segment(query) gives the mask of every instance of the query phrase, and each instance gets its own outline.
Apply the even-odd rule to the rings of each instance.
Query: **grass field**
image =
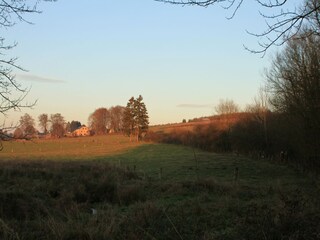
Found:
[[[141,143],[134,142],[130,142],[130,139],[122,135],[111,135],[109,136],[101,136],[72,138],[52,139],[36,139],[28,141],[9,141],[3,142],[4,149],[0,153],[0,158],[5,159],[26,160],[30,159],[35,160],[43,159],[48,160],[70,160],[93,159],[100,156],[115,155],[113,154],[122,153],[141,145]]]
[[[128,138],[117,135],[111,136],[24,142],[4,142],[4,150],[0,154],[0,239],[320,239],[320,188],[319,179],[308,177],[287,167],[240,156],[204,152],[181,146],[147,143],[131,143]],[[235,168],[238,168],[238,176],[235,180]]]

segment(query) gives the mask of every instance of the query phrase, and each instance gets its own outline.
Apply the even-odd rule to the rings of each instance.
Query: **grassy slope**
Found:
[[[194,121],[183,123],[177,123],[158,125],[152,126],[151,125],[150,130],[154,132],[158,132],[169,133],[175,131],[193,131],[196,126],[203,125],[207,125],[211,124],[215,125],[218,129],[223,130],[224,130],[229,127],[229,126],[238,122],[242,119],[247,117],[249,115],[246,113],[233,113],[235,114],[227,115],[218,115],[207,117],[205,117],[192,120]]]
[[[18,160],[13,160],[12,152],[2,152],[3,156],[12,156],[10,161],[0,161],[0,239],[7,239],[290,239],[319,239],[320,208],[319,203],[320,186],[318,181],[303,176],[284,166],[274,165],[265,161],[258,162],[247,158],[196,151],[196,157],[198,161],[198,172],[193,149],[180,146],[157,144],[141,144],[137,146],[118,136],[112,136],[98,140],[94,138],[80,139],[78,143],[69,140],[69,152],[58,156],[49,152],[43,155],[30,152],[26,147],[23,154],[39,160],[22,159],[22,153],[17,155]],[[96,143],[96,141],[108,141],[108,146],[101,147],[88,146],[84,155],[76,155],[82,161],[61,161],[73,157],[72,144]],[[234,168],[239,167],[239,180],[234,182]],[[53,141],[47,149],[59,148],[60,142]],[[136,172],[126,170],[136,165]],[[159,178],[160,167],[163,171],[162,181]],[[98,210],[96,215],[91,214],[91,208]],[[25,148],[16,143],[15,149]],[[45,158],[59,161],[44,161]],[[119,147],[119,141],[124,141]],[[113,142],[116,147],[111,148]]]

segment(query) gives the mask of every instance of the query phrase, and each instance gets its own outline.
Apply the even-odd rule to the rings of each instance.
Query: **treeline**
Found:
[[[266,85],[261,88],[253,104],[249,105],[243,113],[238,115],[237,122],[232,117],[232,113],[239,110],[232,101],[222,101],[216,109],[217,113],[225,119],[219,123],[215,122],[211,124],[197,126],[191,131],[174,131],[170,133],[150,133],[148,138],[161,142],[182,144],[217,152],[238,152],[251,155],[257,158],[267,158],[295,164],[303,169],[310,169],[320,173],[320,36],[314,36],[307,30],[289,41],[282,51],[278,53],[272,61],[270,68],[265,72]]]
[[[146,139],[157,142],[172,144],[178,144],[215,152],[241,154],[253,157],[255,159],[259,159],[263,158],[283,163],[292,164],[304,169],[311,169],[320,172],[320,166],[319,155],[315,155],[315,146],[307,146],[304,140],[304,131],[300,122],[283,114],[277,113],[267,112],[265,119],[263,120],[255,113],[248,112],[244,113],[233,114],[233,118],[238,117],[228,126],[226,126],[229,116],[223,115],[207,124],[199,123],[189,130],[182,130],[178,128],[170,132],[158,131],[159,132],[149,131]]]
[[[115,133],[122,132],[124,127],[124,117],[125,107],[121,106],[114,106],[116,107],[106,108],[102,107],[97,109],[91,114],[90,114],[88,122],[89,124],[90,129],[92,130],[92,134],[99,135],[103,135],[107,133]]]
[[[87,129],[85,136],[90,135],[103,135],[109,133],[122,133],[129,136],[135,136],[137,140],[140,140],[142,136],[148,130],[149,119],[146,106],[141,95],[136,98],[132,97],[129,99],[126,107],[120,106],[119,105],[108,108],[102,107],[97,109],[89,115],[88,122],[88,127],[80,123],[80,121],[74,120],[67,122],[62,114],[58,113],[49,115],[46,112],[38,116],[38,122],[41,132],[36,129],[36,122],[34,118],[27,113],[22,116],[19,121],[19,126],[15,128],[12,136],[5,132],[4,135],[17,139],[26,139],[33,138],[37,136],[46,136],[59,138],[67,136],[80,136],[72,133],[78,129],[84,127]]]
[[[128,101],[126,107],[119,106],[113,107],[109,109],[105,108],[98,108],[90,115],[89,120],[89,126],[93,133],[93,134],[102,135],[108,133],[122,133],[128,136],[132,137],[134,136],[137,141],[141,139],[148,130],[149,120],[147,109],[145,103],[143,102],[143,98],[140,94],[138,98],[131,97]]]
[[[38,125],[40,128],[40,132],[36,128],[36,122],[34,118],[27,113],[20,117],[19,126],[14,130],[13,137],[17,139],[26,138],[32,138],[38,135],[44,135],[59,138],[69,135],[78,129],[87,126],[76,120],[66,121],[64,116],[61,113],[51,114],[44,113],[38,116]],[[88,121],[89,123],[88,127],[90,128],[90,135],[99,135],[108,133],[119,132],[123,132],[123,122],[125,107],[119,106],[116,106],[108,108],[99,108],[94,111],[89,117]]]

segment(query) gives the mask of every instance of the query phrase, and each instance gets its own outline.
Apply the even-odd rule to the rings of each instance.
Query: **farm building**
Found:
[[[90,136],[91,134],[91,132],[89,128],[83,125],[83,126],[78,129],[77,129],[73,132],[72,133],[73,136]]]

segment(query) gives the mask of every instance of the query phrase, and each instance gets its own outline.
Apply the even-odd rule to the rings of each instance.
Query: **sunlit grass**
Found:
[[[28,141],[11,141],[3,142],[4,149],[0,153],[0,158],[3,159],[32,160],[69,160],[92,159],[96,157],[123,153],[129,150],[146,143],[138,143],[133,141],[131,142],[129,138],[122,135],[109,135],[107,136],[100,136],[86,137],[72,138],[50,139],[36,139]]]

